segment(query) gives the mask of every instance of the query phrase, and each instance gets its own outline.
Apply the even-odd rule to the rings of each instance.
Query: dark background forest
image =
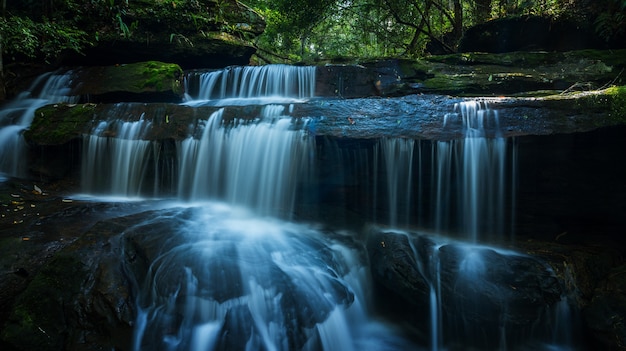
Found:
[[[547,29],[566,22],[563,32],[570,32],[572,27],[590,35],[596,46],[616,47],[624,37],[626,30],[626,0],[346,0],[247,0],[239,2],[260,14],[265,23],[264,28],[251,30],[248,25],[228,20],[231,0],[2,0],[2,17],[0,21],[0,72],[4,73],[12,65],[37,63],[53,65],[61,63],[64,53],[80,53],[104,40],[144,36],[149,42],[146,25],[132,16],[132,7],[142,6],[165,28],[171,28],[168,40],[182,42],[192,46],[194,39],[188,34],[175,27],[188,23],[192,30],[207,36],[213,32],[224,33],[244,41],[256,49],[255,63],[307,63],[388,57],[417,58],[425,55],[457,52],[465,33],[471,28],[499,20],[527,21],[531,18],[542,18]],[[547,48],[527,45],[521,49],[530,50]],[[529,33],[529,42],[539,39],[533,33]],[[0,99],[5,96],[3,78]],[[471,46],[464,49],[471,51]]]

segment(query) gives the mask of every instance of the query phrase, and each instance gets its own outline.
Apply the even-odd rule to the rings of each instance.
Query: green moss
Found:
[[[165,63],[154,61],[144,62],[142,76],[144,79],[141,83],[141,88],[153,88],[157,91],[168,90],[170,89],[175,92],[181,93],[180,78],[183,72],[181,68],[176,64]]]
[[[611,98],[610,104],[611,118],[617,121],[621,121],[626,123],[626,86],[617,86],[606,89],[606,94],[610,96]]]
[[[96,106],[95,104],[83,104],[79,105],[69,104],[57,104],[41,107],[35,111],[35,117],[29,129],[24,134],[27,141],[38,144],[55,145],[62,144],[76,137],[79,137],[82,132],[81,127],[88,121],[92,119]]]
[[[70,309],[80,292],[81,287],[86,275],[82,263],[73,257],[58,255],[37,274],[27,288],[18,298],[14,306],[9,320],[1,335],[3,341],[13,345],[19,345],[21,349],[38,350],[58,350],[63,349],[64,340],[68,333],[70,327],[67,323],[67,315],[71,313]]]
[[[601,127],[615,125],[621,125],[626,124],[626,86],[615,86],[602,90],[587,92],[578,92],[567,94],[572,98],[569,103],[575,106],[574,110],[583,111],[599,116],[591,121],[595,127]],[[561,95],[549,97],[545,99],[561,100],[565,96]]]
[[[137,63],[108,67],[104,70],[102,78],[99,83],[101,92],[120,91],[126,91],[136,93],[151,91],[155,92],[172,91],[177,94],[182,94],[181,78],[183,71],[177,64],[165,63],[156,61],[138,62]]]
[[[609,66],[618,67],[626,67],[626,49],[619,50],[582,50],[569,52],[565,53],[566,57],[574,59],[584,59],[600,61]]]
[[[427,57],[426,61],[456,65],[490,65],[516,67],[529,67],[541,65],[558,63],[563,59],[563,55],[559,53],[533,52],[516,52],[496,54],[492,53],[462,53],[446,55],[440,55]]]

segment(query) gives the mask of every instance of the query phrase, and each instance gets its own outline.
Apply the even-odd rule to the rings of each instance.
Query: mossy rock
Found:
[[[86,275],[81,262],[69,256],[58,255],[36,275],[25,291],[18,298],[14,306],[9,320],[2,332],[1,337],[4,342],[10,345],[18,345],[22,349],[45,351],[46,350],[59,350],[64,349],[64,344],[71,327],[66,322],[66,315],[76,299]]]
[[[36,110],[34,119],[29,129],[25,131],[24,135],[26,139],[30,144],[46,145],[60,145],[80,136],[90,124],[88,123],[93,119],[97,104],[61,104],[47,105]]]
[[[430,56],[425,58],[426,61],[440,63],[444,63],[450,65],[493,65],[511,67],[530,67],[548,64],[555,64],[562,61],[565,56],[561,53],[533,52],[516,52],[495,54],[493,53],[468,52],[455,54]]]
[[[542,52],[516,52],[496,54],[486,53],[463,53],[448,55],[432,56],[410,63],[405,63],[403,81],[413,84],[419,92],[465,96],[533,95],[528,92],[544,91],[594,90],[611,83],[621,85],[625,82],[620,72],[626,67],[626,50],[582,50],[578,51],[556,53]]]
[[[626,86],[614,86],[604,90],[597,94],[579,93],[582,96],[574,101],[576,101],[575,108],[583,110],[603,110],[608,112],[604,121],[598,120],[598,126],[603,126],[609,124],[626,124]]]
[[[75,75],[74,82],[80,82],[73,90],[73,95],[88,96],[90,101],[116,100],[121,101],[156,101],[161,100],[177,102],[181,100],[183,92],[182,82],[183,72],[180,66],[176,64],[152,61],[129,64],[84,68],[77,71]]]

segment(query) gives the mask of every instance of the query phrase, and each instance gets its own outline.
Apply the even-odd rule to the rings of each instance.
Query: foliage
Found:
[[[71,26],[48,21],[40,22],[35,22],[29,18],[25,17],[12,16],[8,18],[0,18],[0,31],[3,33],[2,38],[2,43],[3,53],[14,60],[21,57],[30,58],[42,57],[47,62],[52,60],[65,50],[69,50],[80,52],[85,46],[89,44],[86,33]]]
[[[431,52],[453,52],[464,30],[476,24],[497,18],[526,15],[537,15],[559,18],[567,17],[581,23],[592,24],[599,35],[609,42],[626,34],[626,0],[606,0],[602,1],[582,0],[240,0],[263,16],[267,25],[263,34],[255,40],[261,53],[270,53],[268,61],[316,61],[349,57],[367,58],[386,57],[420,57]],[[152,32],[161,30],[167,33],[171,44],[193,46],[195,38],[211,38],[217,33],[225,33],[235,38],[251,39],[262,30],[250,31],[240,20],[233,17],[232,6],[237,6],[235,0],[21,0],[7,3],[7,17],[0,20],[2,50],[6,58],[41,58],[50,61],[63,50],[81,51],[92,42],[103,40],[125,40],[143,38],[149,43]]]
[[[311,61],[349,57],[361,58],[394,56],[419,57],[434,51],[453,52],[464,30],[474,25],[496,18],[527,15],[537,15],[555,19],[566,18],[584,24],[596,21],[596,29],[601,36],[608,39],[621,35],[626,29],[624,21],[626,0],[607,0],[603,1],[581,0],[351,0],[319,1],[312,7],[312,0],[242,0],[265,17],[267,24],[266,32],[259,38],[257,45],[264,51],[273,52],[284,59]]]
[[[626,31],[626,0],[607,0],[605,4],[606,7],[599,13],[595,21],[595,28],[600,37],[608,41],[617,36],[625,35]]]

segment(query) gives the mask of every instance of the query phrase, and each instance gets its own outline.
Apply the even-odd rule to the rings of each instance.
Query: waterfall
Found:
[[[507,139],[501,137],[497,111],[490,109],[485,102],[466,101],[455,104],[455,112],[444,115],[443,127],[456,123],[462,124],[463,135],[461,139],[431,142],[430,147],[424,147],[420,141],[395,138],[380,139],[374,152],[376,160],[375,168],[381,174],[389,212],[388,224],[393,226],[415,224],[422,216],[419,209],[413,208],[415,204],[428,203],[432,204],[430,220],[420,224],[430,227],[439,233],[457,233],[475,243],[484,239],[502,239],[509,228],[505,228],[505,223],[512,221],[515,195],[515,149],[509,150]],[[406,219],[399,223],[399,215]],[[425,175],[430,172],[430,179]]]
[[[461,124],[463,132],[459,139],[432,142],[407,138],[386,138],[364,141],[324,139],[324,145],[316,145],[314,121],[290,116],[292,104],[315,97],[315,68],[271,65],[260,67],[231,67],[223,70],[190,74],[186,77],[187,105],[215,105],[214,112],[200,117],[180,140],[146,141],[158,123],[155,117],[143,114],[129,104],[116,104],[82,137],[81,186],[85,193],[129,198],[166,197],[178,199],[172,207],[139,214],[140,221],[123,230],[120,261],[136,304],[132,350],[153,350],[392,350],[417,349],[372,315],[373,302],[369,262],[357,235],[324,231],[313,226],[289,222],[302,204],[302,189],[310,186],[311,202],[323,215],[349,217],[351,210],[367,219],[380,220],[393,227],[421,226],[437,234],[415,238],[406,233],[412,251],[407,256],[423,283],[424,293],[414,299],[423,302],[424,324],[419,326],[430,351],[468,348],[505,350],[512,346],[538,345],[542,349],[573,346],[577,338],[567,331],[572,314],[565,288],[548,304],[535,292],[558,285],[556,274],[545,264],[525,255],[478,244],[488,240],[501,240],[513,218],[516,151],[513,142],[501,137],[498,113],[481,100],[456,103],[454,111],[443,116],[443,128]],[[35,108],[47,103],[76,101],[69,95],[70,75],[50,74],[39,78],[30,90],[0,111],[0,171],[14,176],[23,173],[21,132],[31,124]],[[253,119],[230,118],[229,106],[263,104],[261,112]],[[442,233],[459,236],[458,240],[439,237]],[[314,167],[322,159],[333,167]],[[383,216],[379,214],[377,202],[385,203]],[[531,321],[510,319],[519,316],[537,318]],[[531,305],[529,314],[518,312]]]
[[[411,205],[413,186],[413,162],[415,145],[415,141],[411,139],[387,138],[382,138],[374,151],[375,159],[374,168],[384,167],[387,201],[389,205],[388,211],[389,215],[389,225],[396,226],[400,225],[398,216],[402,214],[403,225],[407,226],[410,222]],[[418,177],[421,176],[418,168]]]
[[[512,213],[515,187],[515,151],[510,151],[513,155],[511,162],[507,159],[508,147],[506,139],[501,136],[497,111],[489,108],[485,102],[477,101],[464,101],[455,105],[455,112],[444,116],[444,128],[449,124],[462,122],[464,134],[462,139],[447,141],[439,141],[434,144],[432,161],[435,213],[435,227],[438,232],[450,231],[454,229],[474,243],[486,239],[501,239],[506,231],[507,213]],[[450,223],[457,223],[454,228]]]
[[[141,139],[151,127],[151,122],[142,115],[135,121],[124,121],[119,118],[126,115],[125,104],[117,104],[109,113],[109,118],[100,122],[89,134],[83,136],[82,162],[81,169],[82,188],[86,193],[126,197],[137,197],[148,194],[152,196],[157,195],[159,172],[157,168],[159,157],[159,143]],[[148,178],[153,176],[155,180],[149,184]],[[114,131],[112,136],[110,131]]]
[[[461,118],[465,134],[463,140],[450,142],[453,151],[448,153],[445,147],[440,160],[443,172],[450,172],[455,171],[460,177],[456,191],[459,222],[460,228],[472,242],[477,242],[480,237],[486,234],[496,238],[500,237],[504,231],[504,220],[507,216],[505,203],[507,178],[506,166],[507,141],[501,136],[497,111],[489,108],[485,102],[475,101],[466,101],[459,103],[455,106],[456,112],[445,116],[444,127],[454,118]],[[450,206],[449,202],[444,199],[438,199],[439,206]],[[436,186],[443,188],[450,186],[450,182],[445,182]],[[451,194],[452,190],[448,189],[443,191]],[[456,169],[450,169],[451,165],[455,165]]]
[[[46,73],[36,78],[27,91],[21,93],[12,101],[0,109],[0,172],[10,176],[21,177],[26,176],[26,169],[25,158],[27,147],[22,134],[31,124],[34,118],[36,109],[48,104],[65,102],[72,103],[79,101],[77,96],[71,96],[70,88],[72,71],[63,73]]]
[[[223,110],[218,110],[206,122],[202,135],[199,140],[189,137],[178,144],[179,176],[178,192],[181,197],[193,200],[212,198],[221,198],[230,203],[246,206],[263,214],[292,213],[295,200],[295,194],[299,182],[309,177],[315,147],[314,139],[306,136],[305,128],[294,129],[292,118],[283,115],[283,106],[269,105],[264,108],[260,122],[249,122],[237,121],[231,126],[223,125],[222,116]]]
[[[83,136],[82,186],[86,193],[133,197],[142,196],[162,196],[162,184],[172,184],[173,196],[188,201],[220,200],[254,209],[262,214],[289,214],[293,212],[298,186],[310,177],[315,151],[315,140],[307,135],[306,120],[296,120],[287,115],[285,104],[265,104],[255,120],[236,119],[225,122],[222,117],[226,107],[222,107],[190,128],[187,138],[174,142],[174,152],[162,153],[162,143],[143,140],[143,134],[153,128],[150,116],[137,117],[138,112],[130,109],[126,111],[125,104],[118,104],[89,135]],[[271,65],[259,67],[231,67],[221,71],[205,73],[198,76],[200,84],[197,94],[199,99],[216,99],[223,105],[231,99],[277,98],[300,99],[314,96],[315,67],[296,67],[284,65]]]
[[[126,243],[148,240],[146,244],[158,250],[147,250],[146,264],[126,261],[123,270],[132,281],[138,309],[132,350],[186,350],[190,351],[223,350],[391,350],[412,349],[408,342],[404,341],[389,327],[372,319],[366,308],[371,302],[367,292],[371,291],[358,249],[308,226],[260,217],[218,204],[205,203],[200,207],[172,209],[130,227],[123,234]],[[133,255],[134,248],[129,246],[127,255]]]
[[[255,104],[278,103],[301,102],[314,97],[315,93],[315,82],[316,66],[295,66],[275,64],[262,66],[230,67],[220,70],[201,73],[195,72],[190,73],[185,79],[186,103],[190,105],[208,104],[221,106],[226,105]]]

